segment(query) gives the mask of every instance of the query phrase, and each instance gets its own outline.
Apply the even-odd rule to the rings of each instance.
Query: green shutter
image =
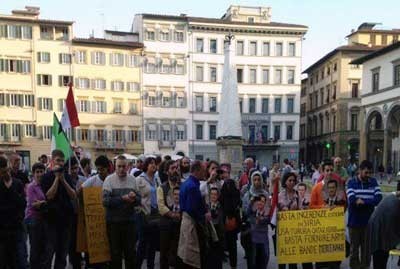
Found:
[[[4,59],[0,59],[0,72],[4,72],[5,70],[5,60]]]
[[[22,60],[17,60],[17,70],[16,68],[17,73],[22,73]]]
[[[37,74],[37,85],[41,85],[41,75],[39,74]]]
[[[49,86],[53,85],[52,84],[52,75],[49,75]]]
[[[37,62],[40,63],[41,61],[41,52],[37,52]]]

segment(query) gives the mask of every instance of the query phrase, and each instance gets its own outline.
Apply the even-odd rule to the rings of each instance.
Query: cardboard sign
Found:
[[[318,262],[341,261],[345,259],[345,232],[344,207],[338,207],[333,209],[303,210],[278,212],[277,242],[278,260],[279,264],[303,263],[312,262]]]
[[[89,263],[98,263],[110,261],[110,255],[109,244],[106,229],[105,210],[102,204],[102,187],[91,187],[89,188],[83,188],[83,192],[86,233],[87,244],[89,256]]]

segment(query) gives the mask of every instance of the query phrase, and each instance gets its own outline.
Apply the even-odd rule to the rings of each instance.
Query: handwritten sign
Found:
[[[277,232],[278,246],[278,264],[284,264],[314,262],[319,262],[340,261],[345,259],[345,232],[344,209],[340,207],[332,209],[305,210],[278,212],[278,228]]]
[[[110,253],[108,239],[106,229],[105,212],[104,208],[102,204],[102,187],[91,187],[89,188],[83,188],[84,209],[86,226],[86,235],[89,258],[89,263],[99,263],[103,262],[110,261]]]

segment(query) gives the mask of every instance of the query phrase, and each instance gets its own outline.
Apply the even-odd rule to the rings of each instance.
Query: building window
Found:
[[[16,94],[12,94],[8,95],[10,96],[10,106],[22,106],[22,95]]]
[[[201,53],[205,52],[204,51],[204,40],[201,38],[197,38],[196,41],[196,52]]]
[[[210,82],[216,82],[217,80],[217,68],[215,67],[210,67]]]
[[[94,102],[95,106],[94,112],[97,113],[105,113],[107,112],[106,107],[106,102],[104,101],[96,101]]]
[[[276,98],[275,101],[275,113],[281,113],[281,103],[282,99],[280,98]]]
[[[93,52],[92,55],[92,64],[97,65],[105,65],[105,53],[103,52],[96,51],[98,52]]]
[[[76,63],[81,64],[86,64],[86,51],[76,51],[75,54],[76,59]]]
[[[243,69],[241,68],[237,68],[237,82],[239,83],[243,83]]]
[[[203,125],[199,124],[196,124],[196,139],[198,140],[202,140],[203,138]]]
[[[24,95],[24,106],[27,107],[34,107],[34,95]]]
[[[280,69],[276,69],[275,72],[275,81],[274,79],[275,84],[281,84],[282,82],[282,70]]]
[[[294,98],[288,98],[287,101],[287,113],[293,113],[294,111]]]
[[[262,113],[269,113],[269,99],[267,98],[262,98]]]
[[[184,74],[185,70],[185,69],[183,64],[177,64],[176,67],[176,74],[180,74],[180,75]]]
[[[287,83],[290,84],[294,84],[295,76],[295,70],[288,70],[288,79]]]
[[[160,41],[169,41],[169,32],[166,30],[163,31],[163,29],[160,33]]]
[[[237,41],[236,46],[236,55],[243,55],[244,53],[244,41]]]
[[[278,42],[276,43],[276,47],[275,51],[276,49],[275,53],[275,56],[283,56],[283,44],[282,42]]]
[[[250,125],[248,131],[249,142],[250,144],[254,144],[256,136],[255,126],[254,125]]]
[[[181,125],[177,125],[179,126],[176,126],[176,140],[184,140],[185,138],[185,127]]]
[[[134,142],[139,142],[139,132],[141,131],[135,130],[128,130],[127,132],[126,130],[127,138],[127,142],[131,143]]]
[[[147,105],[150,106],[156,106],[157,102],[157,99],[155,95],[149,95],[148,97],[148,101]]]
[[[179,96],[178,94],[176,106],[180,108],[186,107],[185,106],[185,99],[187,99],[183,96]]]
[[[305,125],[303,124],[301,124],[300,129],[300,139],[305,139]]]
[[[257,82],[257,69],[250,69],[250,79],[249,79],[251,84],[256,84]]]
[[[333,86],[332,99],[335,100],[336,100],[336,91],[337,87],[336,84],[334,85]]]
[[[39,63],[50,63],[51,59],[50,57],[50,53],[48,52],[38,52],[37,55],[37,59]]]
[[[112,81],[111,84],[111,90],[116,91],[123,91],[124,89],[124,82],[120,81]]]
[[[95,79],[93,82],[93,88],[97,90],[104,90],[106,87],[106,81],[102,79]]]
[[[325,101],[324,98],[324,88],[321,88],[320,91],[320,104],[323,105]]]
[[[306,113],[306,103],[302,103],[300,109],[300,117],[305,117]]]
[[[263,125],[261,128],[261,134],[262,142],[264,143],[268,141],[269,130],[268,129],[268,125]]]
[[[122,113],[122,102],[120,101],[115,101],[114,104],[114,113]]]
[[[78,105],[78,111],[81,112],[90,112],[90,102],[87,100],[79,100],[78,103],[79,107]]]
[[[171,105],[171,98],[169,94],[167,95],[163,95],[162,100],[162,106],[165,107],[170,107]]]
[[[239,106],[240,112],[242,115],[243,111],[243,98],[239,98]]]
[[[399,86],[400,84],[400,64],[399,64],[395,66],[394,67],[394,86]]]
[[[210,48],[210,53],[212,53],[216,54],[217,52],[217,40],[213,39],[211,39],[210,42],[210,46],[209,50]]]
[[[146,35],[145,35],[147,40],[155,40],[155,32],[151,30],[146,30]]]
[[[52,99],[53,98],[42,98],[41,101],[41,110],[49,110],[49,111],[53,110]]]
[[[52,84],[52,77],[51,75],[43,74],[38,74],[37,77],[37,81],[38,85],[49,86],[53,85]]]
[[[217,97],[213,96],[214,97],[209,97],[209,108],[210,112],[217,112]]]
[[[286,128],[286,140],[292,140],[293,138],[293,125],[287,125]]]
[[[357,83],[352,83],[352,98],[358,98],[359,96],[359,84]]]
[[[249,55],[252,56],[256,56],[257,54],[257,42],[255,41],[251,41],[249,44]]]
[[[90,88],[90,80],[87,78],[77,78],[76,81],[76,87],[80,89],[86,89]]]
[[[73,77],[71,76],[61,76],[63,75],[59,76],[59,85],[60,87],[69,86],[69,84],[73,81]]]
[[[52,136],[52,126],[43,126],[43,140],[51,140]]]
[[[269,69],[264,69],[263,68],[262,73],[263,84],[269,84]]]
[[[249,98],[249,113],[256,113],[256,98]]]
[[[195,96],[196,112],[202,112],[203,110],[203,96]]]
[[[163,129],[162,132],[162,141],[168,141],[172,140],[169,138],[171,138],[170,134],[170,130]]]
[[[24,136],[27,137],[32,137],[36,136],[36,126],[33,124],[27,124],[26,126],[25,124],[25,129]]]
[[[279,139],[280,141],[281,135],[281,126],[279,125],[274,125],[274,140],[278,141]]]
[[[379,91],[379,72],[374,72],[372,75],[372,91],[375,92]]]
[[[22,38],[25,39],[32,39],[32,27],[30,26],[22,26]]]
[[[52,40],[53,38],[53,27],[41,26],[40,27],[40,39],[48,40]]]
[[[295,56],[296,52],[295,49],[296,51],[295,43],[289,43],[288,54],[288,56],[293,56],[291,57]]]
[[[156,140],[157,138],[157,127],[153,124],[154,125],[149,125],[147,130],[146,131],[147,140]]]
[[[209,140],[216,140],[217,131],[216,130],[217,126],[215,125],[209,125]]]
[[[138,55],[129,55],[127,56],[128,66],[131,67],[139,67],[140,64],[139,57]]]
[[[203,81],[203,78],[204,70],[202,66],[197,66],[196,69],[196,81]]]
[[[124,64],[124,55],[121,53],[111,53],[110,58],[110,64],[113,66],[123,66]]]
[[[253,17],[248,17],[248,23],[254,23],[255,22],[255,18]]]
[[[337,63],[334,63],[333,71],[336,72],[337,70]]]
[[[263,42],[263,56],[270,56],[270,43],[268,42]]]
[[[184,33],[180,31],[175,31],[174,34],[174,41],[177,42],[184,42]]]
[[[60,53],[59,56],[59,63],[62,64],[70,64],[71,62],[71,58],[72,58],[71,54],[64,53]]]
[[[136,113],[137,115],[137,107],[138,107],[137,103],[129,103],[129,114],[135,115]]]
[[[358,129],[358,114],[352,113],[351,116],[351,131],[357,131]]]
[[[86,142],[90,141],[90,133],[89,129],[77,129],[77,137],[79,141]]]

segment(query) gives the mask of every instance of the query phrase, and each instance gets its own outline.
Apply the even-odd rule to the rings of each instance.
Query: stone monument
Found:
[[[221,95],[220,108],[217,129],[217,150],[218,158],[220,163],[231,163],[231,174],[234,178],[242,168],[243,154],[242,146],[243,144],[241,122],[241,117],[239,103],[237,80],[237,73],[235,64],[233,60],[234,53],[233,48],[232,41],[234,37],[230,32],[225,38],[223,75]]]

